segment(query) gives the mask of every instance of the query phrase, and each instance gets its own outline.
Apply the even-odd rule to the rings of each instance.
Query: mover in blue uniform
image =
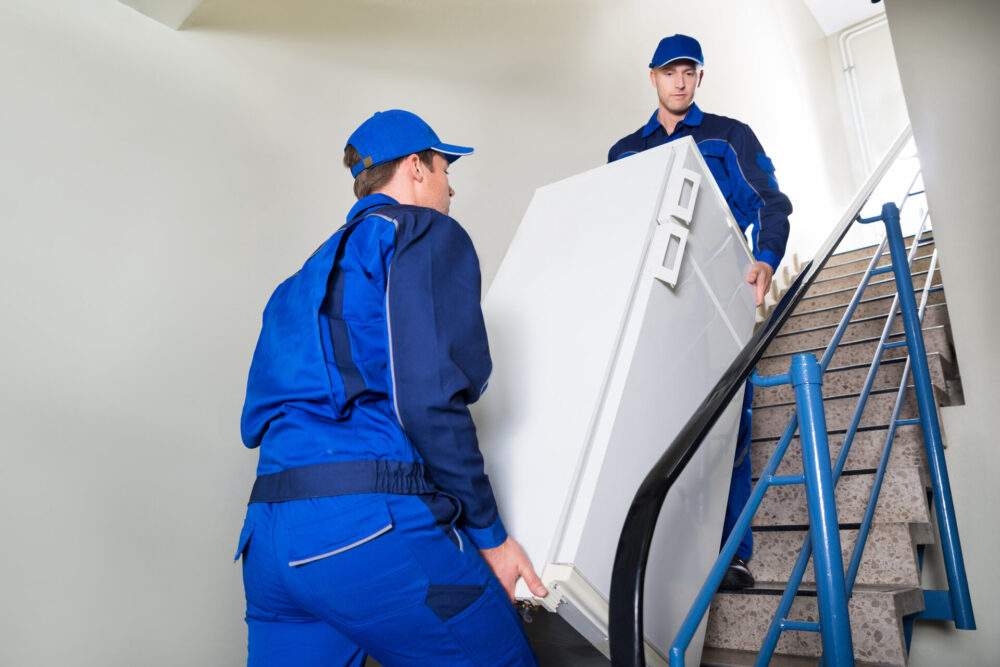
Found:
[[[343,161],[351,169],[357,201],[343,226],[273,293],[264,311],[262,328],[250,369],[241,427],[245,446],[259,449],[259,463],[236,558],[242,555],[251,666],[359,666],[369,653],[383,665],[533,665],[537,663],[511,602],[514,583],[521,576],[538,597],[546,593],[520,546],[506,534],[487,478],[468,407],[483,391],[492,368],[480,303],[479,262],[468,234],[448,213],[453,191],[448,184],[448,165],[473,149],[442,143],[428,125],[411,112],[393,110],[374,114],[350,136]]]
[[[734,119],[703,112],[694,102],[694,95],[702,80],[704,60],[700,44],[693,38],[679,34],[661,39],[650,63],[650,79],[657,92],[659,105],[646,124],[611,147],[607,160],[611,162],[682,137],[693,137],[742,231],[749,231],[756,261],[751,268],[746,281],[754,285],[756,304],[761,305],[770,287],[772,275],[783,257],[789,230],[790,201],[778,188],[773,165],[749,126]],[[731,485],[722,538],[725,543],[751,492],[751,465],[750,456],[752,385],[747,382]],[[736,589],[752,586],[755,582],[747,564],[752,554],[752,532],[748,530],[721,584],[721,588]]]

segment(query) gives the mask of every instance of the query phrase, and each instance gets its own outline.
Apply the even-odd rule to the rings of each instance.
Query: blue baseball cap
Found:
[[[675,34],[675,35],[663,38],[659,43],[655,51],[649,66],[651,68],[664,66],[676,60],[685,59],[694,61],[704,67],[704,61],[700,44],[696,39],[685,35]]]
[[[450,163],[462,156],[473,153],[473,148],[443,143],[429,125],[415,114],[402,110],[390,110],[382,112],[377,112],[358,127],[348,139],[347,144],[353,145],[363,158],[350,169],[354,177],[367,168],[428,149],[432,149],[442,154]]]

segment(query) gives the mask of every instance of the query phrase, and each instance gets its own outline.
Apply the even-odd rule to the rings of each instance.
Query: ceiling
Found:
[[[133,8],[145,15],[158,21],[174,29],[179,29],[191,13],[201,4],[202,0],[119,0],[124,4]]]
[[[872,17],[884,13],[885,9],[882,2],[873,2],[869,0],[802,0],[815,17],[819,25],[826,35],[833,35],[848,27]]]
[[[802,0],[813,15],[826,35],[835,34],[848,27],[884,12],[883,3],[870,0]],[[120,0],[121,2],[174,29],[180,28],[184,22],[202,2],[202,0]]]

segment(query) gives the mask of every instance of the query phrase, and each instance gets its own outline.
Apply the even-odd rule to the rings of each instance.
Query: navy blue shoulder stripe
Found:
[[[345,406],[350,404],[352,400],[367,390],[367,385],[351,354],[351,346],[348,328],[342,317],[346,276],[341,267],[342,260],[347,241],[357,225],[349,223],[342,233],[335,255],[333,265],[328,278],[326,293],[322,307],[322,311],[328,318],[331,340],[335,362],[343,383],[345,395]]]

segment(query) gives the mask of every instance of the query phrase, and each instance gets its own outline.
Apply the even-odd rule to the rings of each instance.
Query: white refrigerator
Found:
[[[752,286],[745,281],[753,257],[693,140],[682,139],[537,189],[483,303],[494,366],[488,389],[473,411],[487,468],[507,530],[523,546],[550,592],[539,604],[561,616],[608,656],[608,603],[613,562],[624,517],[641,482],[752,334],[755,312]],[[742,388],[666,499],[654,535],[645,582],[644,629],[648,664],[665,664],[670,644],[718,553],[742,398]],[[700,664],[704,622],[686,654],[687,664]],[[532,597],[521,581],[518,598]]]

